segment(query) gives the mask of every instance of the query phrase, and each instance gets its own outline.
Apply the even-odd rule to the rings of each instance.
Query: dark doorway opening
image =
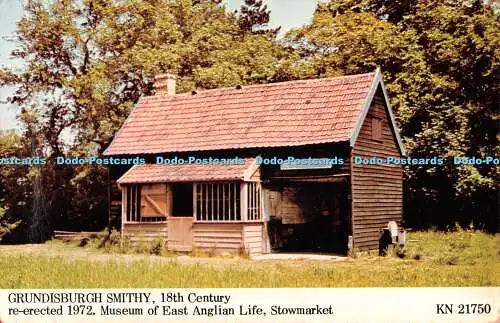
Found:
[[[193,215],[193,183],[176,183],[172,185],[172,190],[173,210],[172,215],[175,217],[189,217]]]
[[[287,183],[282,185],[276,185],[270,188],[270,219],[268,223],[269,238],[272,250],[276,252],[321,252],[346,254],[350,223],[350,204],[348,198],[348,185],[344,183]]]

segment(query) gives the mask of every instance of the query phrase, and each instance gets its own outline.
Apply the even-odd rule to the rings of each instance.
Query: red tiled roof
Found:
[[[126,172],[117,182],[121,184],[168,182],[182,182],[205,181],[216,181],[239,180],[244,180],[245,172],[250,166],[255,159],[245,159],[245,164],[193,164],[171,165],[154,164],[136,165]]]
[[[203,91],[193,95],[188,93],[171,96],[162,95],[142,97],[133,111],[105,152],[107,155],[181,152],[266,147],[277,147],[347,141],[361,113],[364,102],[376,77],[376,72],[342,77],[306,80],[245,86],[240,89],[232,88],[225,88]]]

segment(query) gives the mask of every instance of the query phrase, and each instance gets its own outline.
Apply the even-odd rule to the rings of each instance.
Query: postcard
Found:
[[[500,162],[498,140],[500,7],[497,1],[263,0],[0,0],[0,220],[0,323],[23,322],[443,322],[498,322],[500,315],[500,224],[498,196]]]

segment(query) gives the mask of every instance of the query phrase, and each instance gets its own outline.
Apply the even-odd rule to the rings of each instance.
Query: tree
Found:
[[[71,157],[98,155],[105,149],[141,95],[152,93],[155,74],[168,72],[178,74],[178,89],[181,91],[264,82],[271,77],[282,49],[266,35],[252,32],[239,26],[237,16],[226,12],[218,0],[201,1],[191,0],[127,0],[123,1],[105,0],[56,0],[50,2],[28,1],[25,6],[25,14],[18,23],[13,57],[24,60],[25,68],[20,71],[5,67],[0,70],[0,86],[12,85],[17,89],[8,102],[21,106],[20,117],[29,129],[36,129],[36,134],[25,133],[37,139],[37,145],[51,161],[44,168],[42,178],[48,214],[59,223],[84,211],[80,209],[93,204],[93,210],[104,210],[95,205],[96,188],[106,188],[105,182],[102,169],[64,165],[54,165],[52,157],[66,155]],[[75,193],[84,200],[74,200]]]
[[[378,19],[394,23],[398,23],[406,16],[415,12],[419,0],[341,0],[339,1],[332,1],[328,4],[328,8],[333,16],[341,15],[345,13],[352,12],[356,13],[367,12],[373,13]]]
[[[4,236],[9,233],[19,225],[21,221],[19,220],[15,222],[10,222],[7,218],[6,213],[7,209],[2,207],[0,207],[0,243],[2,240],[3,236]]]
[[[28,216],[30,206],[31,196],[28,177],[29,167],[25,165],[9,165],[5,164],[0,167],[0,241],[8,239],[8,235],[12,234],[13,231],[23,225],[29,217]],[[22,143],[22,139],[19,135],[13,132],[4,132],[0,133],[0,156],[7,159],[12,156],[24,156],[24,149]]]
[[[296,78],[369,72],[379,66],[383,71],[392,106],[395,111],[408,153],[414,156],[473,156],[481,158],[498,155],[497,133],[498,129],[499,40],[498,31],[500,27],[498,10],[481,1],[394,1],[370,0],[344,0],[318,5],[311,24],[290,32],[287,38],[289,48],[299,57],[298,63],[291,64],[290,76]],[[471,222],[494,230],[497,215],[498,165],[454,165],[450,163],[440,167],[406,167],[406,177],[407,217],[411,225],[436,224],[443,227],[458,221],[465,225]]]
[[[243,5],[241,6],[238,18],[238,24],[241,30],[254,33],[261,34],[267,34],[274,38],[278,33],[280,28],[272,29],[265,29],[270,21],[270,10],[268,10],[267,5],[264,4],[262,0],[245,0]]]
[[[46,6],[39,2],[28,2],[25,15],[18,23],[16,50],[12,53],[13,57],[23,59],[26,63],[26,69],[20,72],[4,67],[0,73],[0,85],[17,85],[17,92],[9,101],[19,104],[26,110],[33,109],[38,114],[42,133],[53,154],[60,155],[64,150],[61,139],[63,131],[71,130],[75,137],[75,144],[90,152],[103,150],[130,111],[140,95],[151,93],[154,75],[163,72],[170,72],[178,75],[180,91],[189,91],[200,88],[262,82],[271,76],[278,59],[280,48],[265,37],[240,27],[236,17],[225,12],[218,1],[165,0],[129,1],[95,0],[73,1],[57,0]]]

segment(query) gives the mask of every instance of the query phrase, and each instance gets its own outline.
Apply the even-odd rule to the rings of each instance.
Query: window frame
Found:
[[[261,183],[257,181],[251,181],[243,183],[246,188],[245,192],[246,196],[246,222],[263,222],[263,206],[262,199],[263,197]],[[254,214],[255,211],[258,214]]]
[[[371,134],[372,140],[379,142],[383,141],[383,119],[378,117],[372,117],[371,120]]]
[[[200,223],[239,223],[243,221],[243,215],[241,211],[241,185],[237,182],[195,182],[193,185],[193,222]],[[220,214],[222,208],[222,215],[224,218],[227,210],[229,219],[221,219]],[[208,212],[205,214],[199,213],[204,211]],[[214,215],[218,216],[218,218],[214,220]],[[197,200],[200,196],[201,201]],[[236,215],[235,211],[239,211]],[[215,193],[216,198],[213,197]],[[222,203],[220,198],[220,197],[222,197]]]
[[[197,182],[193,183],[193,223],[245,223],[263,222],[262,188],[259,181],[238,182],[230,181],[231,182],[226,181],[222,182]],[[230,191],[238,197],[234,201],[238,201],[236,209],[239,211],[239,219],[236,217],[232,219],[224,220],[226,219],[213,219],[213,217],[207,215],[199,217],[199,209],[202,202],[198,203],[198,199],[199,193],[203,193],[202,189],[208,185],[223,185],[222,197],[223,199],[223,214],[226,206],[225,185],[232,185]],[[259,204],[256,206],[259,211],[259,218],[250,220],[248,218],[249,207],[248,192],[249,183],[255,183],[258,187],[258,198]],[[213,205],[212,195],[216,190],[210,189],[212,190],[204,190],[205,194],[210,195],[210,200],[205,200],[205,208],[208,209],[207,204]],[[213,212],[214,207],[212,205],[209,211]],[[220,211],[220,207],[217,207],[216,213]],[[231,205],[231,196],[228,202]],[[231,209],[235,210],[233,201],[233,207]],[[197,189],[201,187],[199,192]],[[220,188],[218,193],[220,196]]]

